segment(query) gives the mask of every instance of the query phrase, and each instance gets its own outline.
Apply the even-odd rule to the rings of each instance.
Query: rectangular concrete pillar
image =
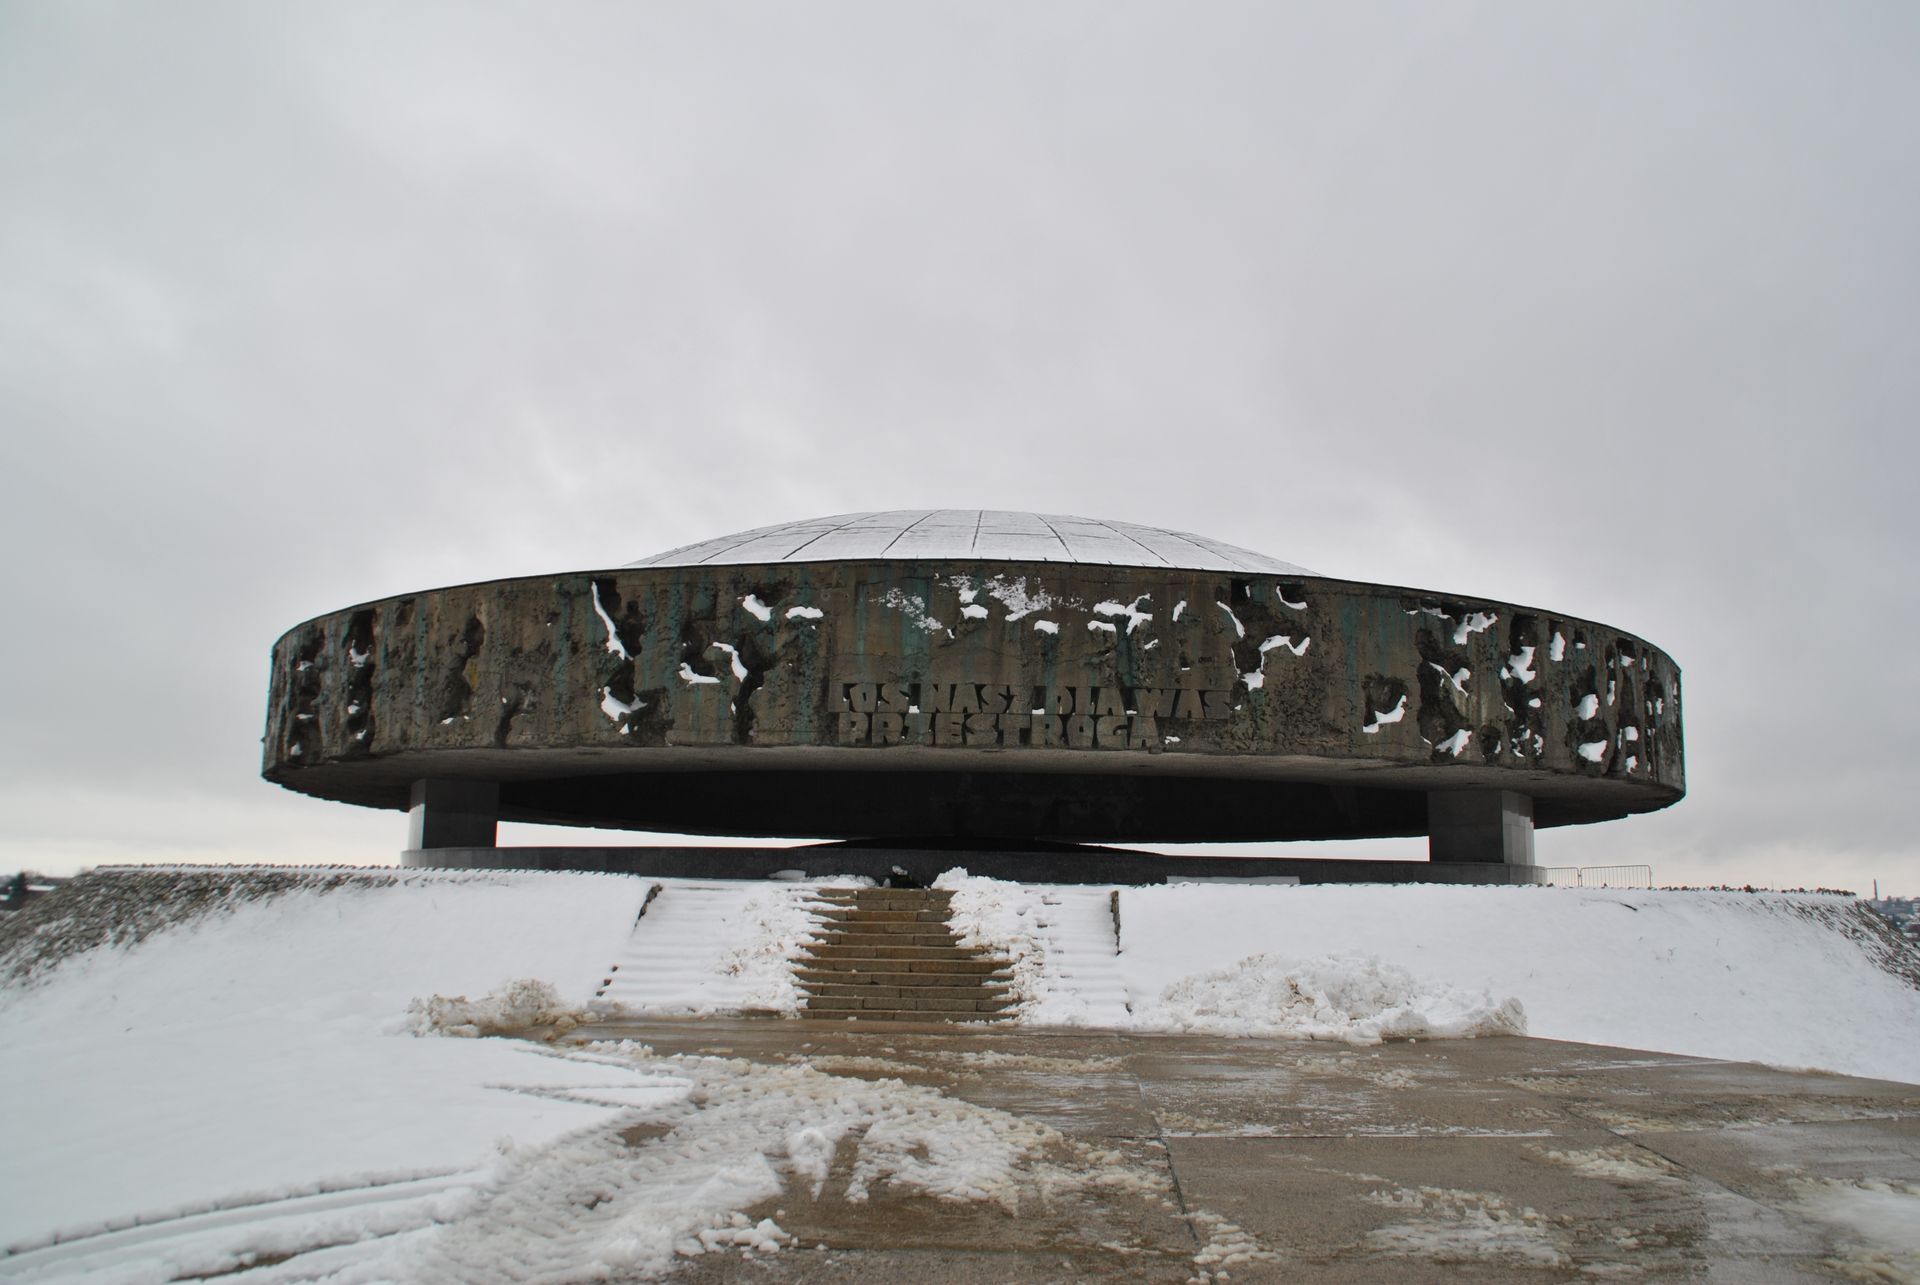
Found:
[[[416,780],[411,787],[408,848],[414,850],[440,848],[496,847],[499,788],[496,782],[441,779]]]
[[[1486,790],[1430,791],[1428,799],[1430,861],[1534,865],[1533,803],[1530,796],[1512,791]]]

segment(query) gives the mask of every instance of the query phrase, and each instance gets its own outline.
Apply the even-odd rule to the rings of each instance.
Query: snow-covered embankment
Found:
[[[1536,1036],[1920,1082],[1920,958],[1856,901],[1834,896],[1468,886],[1302,886],[1191,884],[1103,889],[1023,885],[949,875],[957,918],[976,941],[1009,949],[1031,1022],[1346,1040],[1523,1032]]]
[[[806,923],[807,887],[566,875],[198,870],[99,874],[5,923],[0,942],[0,1088],[9,1104],[6,1153],[30,1176],[0,1200],[0,1274],[12,1279],[147,1283],[233,1273],[249,1281],[332,1279],[497,1282],[662,1275],[682,1256],[735,1248],[765,1252],[793,1245],[774,1218],[746,1214],[800,1181],[818,1195],[836,1158],[851,1160],[835,1198],[859,1202],[871,1188],[1007,1206],[1098,1191],[1171,1206],[1164,1176],[1012,1114],[950,1098],[935,1088],[839,1077],[803,1064],[769,1066],[723,1057],[657,1055],[639,1044],[552,1047],[523,1041],[415,1038],[413,1032],[471,1033],[574,1014],[609,984],[609,961],[629,960],[628,1001],[678,1013],[792,1005],[786,955]]]

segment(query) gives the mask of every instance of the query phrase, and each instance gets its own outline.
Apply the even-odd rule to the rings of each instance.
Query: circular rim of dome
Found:
[[[1317,572],[1219,540],[1187,532],[1114,520],[1014,511],[972,509],[923,509],[846,513],[781,523],[691,543],[624,565],[628,568],[649,568],[854,561],[976,560],[990,562],[1034,562],[1141,567],[1322,578]]]

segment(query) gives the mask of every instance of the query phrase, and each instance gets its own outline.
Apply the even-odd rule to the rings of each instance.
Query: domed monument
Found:
[[[1121,522],[983,509],[848,514],[783,524],[693,544],[614,569],[512,579],[411,593],[326,614],[293,628],[274,645],[264,770],[268,780],[320,798],[412,812],[409,863],[565,865],[678,873],[666,849],[496,849],[498,819],[691,834],[860,840],[859,846],[789,850],[778,865],[818,865],[862,850],[1003,853],[998,872],[1118,869],[1129,854],[1067,845],[1428,836],[1430,861],[1399,877],[1532,879],[1534,827],[1601,821],[1669,806],[1684,794],[1679,670],[1657,647],[1607,625],[1533,607],[1331,578],[1206,537]],[[745,848],[706,850],[701,870],[759,869]],[[1188,858],[1156,857],[1160,869],[1199,869]]]

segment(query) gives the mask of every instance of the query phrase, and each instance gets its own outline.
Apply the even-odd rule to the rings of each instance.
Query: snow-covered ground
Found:
[[[5,1130],[9,1156],[33,1156],[32,1181],[12,1181],[0,1206],[0,1243],[101,1228],[130,1215],[186,1211],[309,1192],[471,1174],[494,1161],[474,1139],[542,1145],[605,1114],[592,1100],[612,1079],[603,1069],[544,1057],[536,1047],[506,1042],[411,1038],[406,1032],[410,1003],[435,994],[479,996],[512,978],[550,979],[564,997],[581,1003],[626,937],[647,887],[614,877],[517,875],[411,879],[399,885],[290,892],[152,934],[130,950],[100,949],[64,961],[36,984],[0,993],[0,1081],[10,1105]],[[677,1096],[679,1089],[637,1079],[629,1086]]]
[[[1025,1198],[1101,1192],[1173,1207],[1162,1178],[1021,1117],[948,1098],[936,1089],[718,1057],[658,1056],[637,1045],[562,1046],[460,1037],[519,1022],[564,1020],[659,954],[636,945],[654,931],[719,970],[714,986],[684,972],[629,984],[624,997],[678,1012],[785,1005],[784,958],[813,888],[573,875],[423,873],[252,897],[188,889],[173,927],[155,926],[133,945],[100,945],[63,958],[0,991],[0,1089],[6,1096],[7,1185],[0,1203],[0,1279],[159,1282],[250,1268],[246,1280],[503,1282],[662,1272],[678,1257],[718,1249],[774,1250],[792,1240],[771,1218],[752,1223],[740,1212],[782,1191],[789,1176],[818,1185],[844,1141],[854,1153],[844,1199],[858,1203],[877,1188],[1016,1207]],[[85,913],[44,940],[86,939]]]
[[[1875,934],[1857,902],[1832,896],[1478,886],[1288,886],[1209,883],[1110,888],[1014,884],[949,872],[939,883],[954,890],[954,920],[967,939],[1002,949],[1014,960],[1015,985],[1027,998],[1023,1018],[1037,1023],[1347,1040],[1512,1033],[1920,1082],[1920,958],[1887,934]]]
[[[538,1279],[550,1253],[645,1273],[706,1246],[781,1244],[776,1224],[741,1225],[735,1214],[780,1190],[781,1175],[819,1173],[842,1138],[859,1137],[858,1179],[978,1200],[1012,1199],[1022,1184],[1145,1183],[1026,1121],[909,1086],[717,1059],[657,1057],[644,1048],[419,1037],[417,1031],[463,1033],[613,1005],[654,1013],[790,1009],[799,1001],[785,968],[818,887],[586,875],[422,872],[210,902],[133,942],[82,949],[0,989],[0,1074],[9,1180],[0,1208],[0,1277],[156,1281],[265,1261],[247,1280],[291,1278],[331,1263],[344,1279]],[[1509,1032],[1920,1081],[1920,989],[1847,900],[1823,897],[1519,888],[1178,885],[1121,889],[1016,885],[952,874],[955,923],[964,936],[1007,953],[1029,1022],[1347,1039]],[[505,1224],[549,1228],[515,1247],[495,1234]],[[625,1138],[636,1127],[667,1144],[637,1149]]]
[[[1149,1025],[1181,1025],[1184,1017],[1167,993],[1197,972],[1248,968],[1244,961],[1261,954],[1322,973],[1338,958],[1359,969],[1399,970],[1414,1008],[1425,1006],[1442,1022],[1461,1020],[1461,1007],[1475,994],[1497,1007],[1511,998],[1524,1010],[1525,1033],[1541,1037],[1764,1063],[1920,1083],[1920,960],[1889,936],[1873,935],[1864,911],[1851,899],[1830,896],[1523,887],[1401,886],[1240,887],[1194,884],[1121,890],[1119,900],[1122,969],[1138,1015]]]

